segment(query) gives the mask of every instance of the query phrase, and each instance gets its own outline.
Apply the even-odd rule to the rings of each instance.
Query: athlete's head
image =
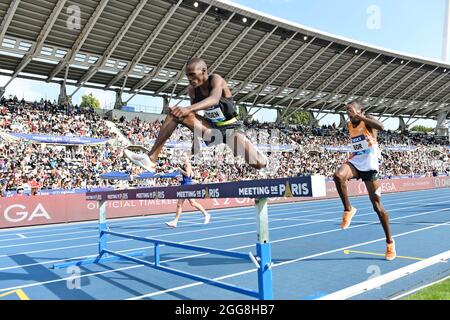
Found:
[[[183,152],[181,158],[182,162],[185,163],[189,161],[190,160],[190,156],[188,152]]]
[[[355,117],[355,115],[364,113],[363,112],[363,104],[359,101],[353,101],[346,105],[346,108],[347,114],[350,120],[353,124],[359,124],[360,120],[359,119]]]
[[[208,77],[208,74],[207,65],[203,59],[194,57],[189,60],[186,65],[186,75],[188,79],[190,84],[194,87],[198,87],[200,86],[207,81]]]

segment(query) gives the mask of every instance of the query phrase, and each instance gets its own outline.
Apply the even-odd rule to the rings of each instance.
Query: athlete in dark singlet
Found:
[[[188,185],[193,184],[192,175],[193,177],[192,166],[186,153],[182,156],[183,166],[178,170],[182,173],[182,178],[181,185]],[[178,199],[177,206],[176,215],[175,219],[169,222],[166,222],[166,225],[173,228],[176,228],[182,211],[182,207],[185,199]],[[210,216],[204,208],[198,202],[193,199],[188,199],[191,205],[199,210],[203,213],[204,217],[204,224],[208,224],[210,220]]]
[[[226,81],[218,74],[208,74],[207,66],[204,60],[199,58],[193,58],[186,64],[186,74],[189,80],[188,93],[192,104],[187,107],[169,107],[169,113],[163,123],[156,141],[148,155],[135,153],[129,150],[124,151],[126,156],[135,164],[149,171],[154,171],[158,157],[165,143],[179,124],[186,126],[194,133],[194,155],[198,152],[197,138],[201,137],[207,145],[226,143],[232,150],[235,156],[241,155],[250,166],[257,169],[265,168],[268,163],[267,159],[246,137],[241,128],[242,122],[237,119],[236,107],[230,90]],[[203,116],[198,115],[197,111],[205,111]]]

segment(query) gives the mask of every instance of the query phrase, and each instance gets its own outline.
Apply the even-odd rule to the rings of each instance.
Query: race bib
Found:
[[[225,117],[220,107],[218,106],[214,106],[210,108],[205,110],[204,113],[205,118],[209,119],[212,122],[218,122],[225,121],[226,118]]]
[[[370,147],[364,135],[363,135],[356,137],[352,138],[352,145],[353,149],[356,154],[361,154],[369,152]]]

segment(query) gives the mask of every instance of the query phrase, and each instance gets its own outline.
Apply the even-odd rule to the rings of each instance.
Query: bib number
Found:
[[[352,146],[355,153],[363,153],[369,150],[370,147],[364,135],[363,135],[353,138],[352,139]]]
[[[206,118],[213,122],[218,122],[225,121],[226,118],[225,117],[222,111],[219,106],[215,106],[211,108],[204,111],[204,114]]]

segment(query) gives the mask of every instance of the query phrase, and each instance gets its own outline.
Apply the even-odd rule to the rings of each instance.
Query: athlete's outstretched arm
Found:
[[[182,118],[186,117],[190,113],[194,113],[198,111],[207,109],[212,106],[216,105],[219,103],[222,96],[223,86],[223,81],[225,81],[221,76],[215,75],[211,80],[211,85],[212,89],[208,97],[203,100],[188,107],[176,107],[170,108],[172,115],[177,118]],[[190,85],[188,92],[192,100],[195,95],[194,89]]]
[[[359,119],[365,123],[370,127],[379,131],[385,130],[384,129],[384,124],[373,117],[369,115],[358,114],[354,115]]]

